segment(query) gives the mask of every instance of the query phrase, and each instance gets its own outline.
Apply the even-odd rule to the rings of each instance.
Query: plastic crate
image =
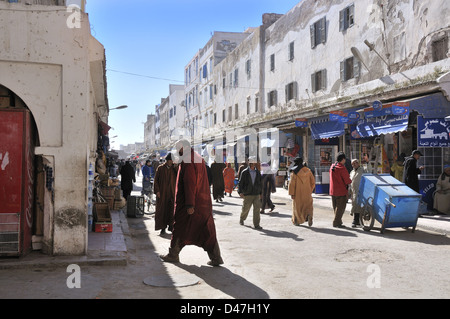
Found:
[[[142,217],[144,214],[145,201],[143,196],[128,196],[127,201],[127,216],[136,218],[138,217]]]

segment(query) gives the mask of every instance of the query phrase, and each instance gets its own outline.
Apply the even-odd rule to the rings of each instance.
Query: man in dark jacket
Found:
[[[121,188],[123,192],[123,196],[126,200],[131,193],[133,189],[133,182],[136,182],[135,173],[135,169],[131,166],[130,161],[126,161],[125,165],[121,168],[120,172],[121,178]]]
[[[249,167],[242,171],[242,174],[239,181],[238,190],[240,197],[244,199],[243,204],[242,211],[240,217],[240,224],[243,225],[246,218],[252,205],[253,205],[253,223],[255,229],[263,229],[260,225],[260,212],[261,206],[262,186],[261,175],[260,171],[256,167],[256,158],[249,158]]]
[[[421,172],[424,167],[422,166],[418,168],[417,167],[417,162],[423,154],[418,150],[414,150],[411,156],[406,158],[404,164],[403,182],[409,187],[418,193],[419,193],[419,181],[418,176]]]

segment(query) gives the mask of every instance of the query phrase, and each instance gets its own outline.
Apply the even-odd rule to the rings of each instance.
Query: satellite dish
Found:
[[[351,47],[351,51],[354,57],[355,57],[363,64],[366,69],[370,72],[369,68],[366,66],[364,62],[361,54],[359,50],[355,47]]]

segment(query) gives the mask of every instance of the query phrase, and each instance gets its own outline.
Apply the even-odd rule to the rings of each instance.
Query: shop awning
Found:
[[[356,132],[353,128],[351,134],[353,138],[361,138],[374,136],[378,136],[384,134],[394,133],[406,130],[408,126],[409,114],[404,115],[394,115],[386,116],[382,118],[365,119],[361,124],[361,120],[356,126]]]
[[[324,121],[322,122],[312,122],[310,127],[311,129],[312,138],[316,140],[317,139],[323,139],[341,136],[345,134],[345,127],[344,123],[337,121]]]
[[[102,131],[103,135],[107,135],[109,131],[111,128],[108,124],[102,121],[99,121],[99,124],[102,129]]]

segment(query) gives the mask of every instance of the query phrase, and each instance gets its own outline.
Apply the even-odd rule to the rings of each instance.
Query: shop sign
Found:
[[[392,104],[392,114],[394,115],[398,115],[409,114],[409,102],[397,102]]]
[[[374,101],[372,105],[372,108],[376,111],[381,111],[383,107],[383,106],[381,102],[377,100],[378,101]]]
[[[423,147],[450,147],[450,123],[443,118],[425,119],[420,116],[417,117],[418,129],[418,146]]]
[[[360,114],[357,112],[352,112],[346,113],[343,111],[331,111],[329,115],[329,120],[332,121],[337,121],[343,123],[352,123],[358,121],[359,117],[360,119]]]
[[[308,127],[308,120],[305,118],[298,118],[296,119],[295,120],[295,126],[298,127],[304,127],[302,128]]]
[[[354,122],[359,120],[360,118],[360,114],[357,112],[349,112],[348,115],[349,122]]]
[[[329,115],[329,120],[332,121],[340,121],[340,118],[345,117],[346,115],[344,111],[340,110],[336,111],[331,111]]]

